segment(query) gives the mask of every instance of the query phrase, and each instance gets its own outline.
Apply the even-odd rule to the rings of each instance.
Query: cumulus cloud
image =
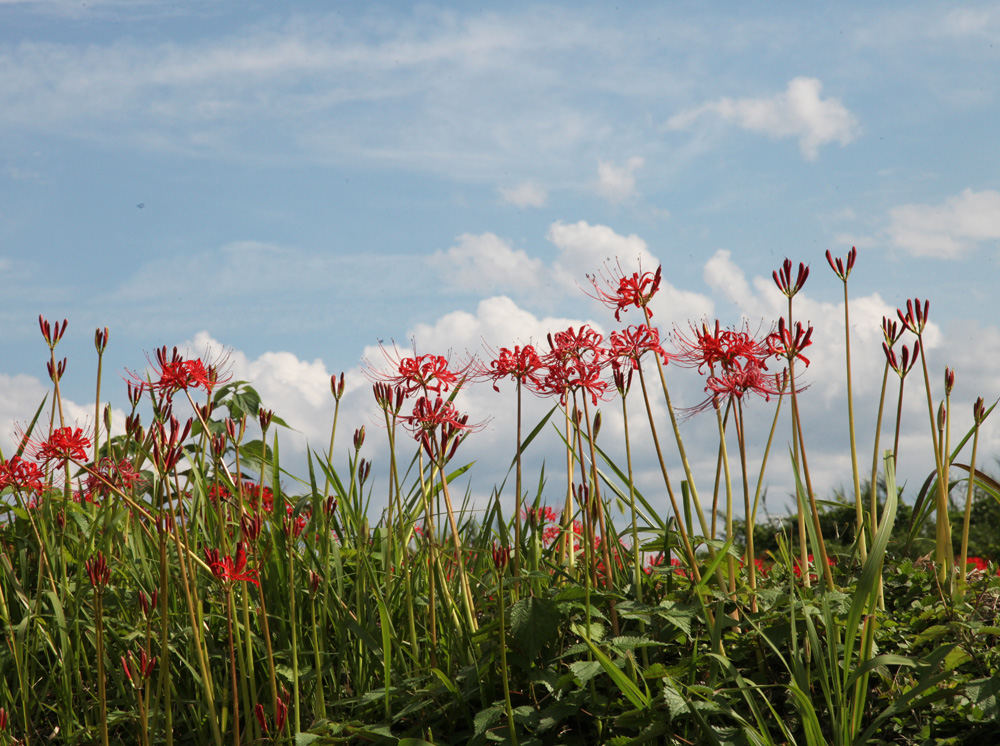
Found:
[[[648,250],[647,243],[635,233],[624,237],[605,225],[592,225],[585,221],[568,224],[557,221],[550,226],[547,238],[558,250],[559,254],[553,266],[553,275],[566,289],[575,289],[581,277],[598,272],[606,263],[619,264],[625,273],[637,272],[641,266],[645,270],[654,270],[659,262]]]
[[[668,120],[667,127],[676,130],[690,128],[696,121],[707,115],[715,115],[726,121],[744,129],[778,139],[797,138],[803,157],[814,161],[821,146],[834,142],[844,145],[854,141],[861,130],[856,118],[837,97],[820,98],[822,83],[816,78],[797,77],[790,81],[785,91],[766,98],[723,98],[676,115]]]
[[[513,187],[500,187],[499,191],[503,202],[513,204],[521,208],[530,207],[543,208],[547,202],[548,194],[544,188],[532,181],[525,181]]]
[[[890,212],[890,223],[887,231],[893,245],[915,256],[927,256],[941,258],[957,258],[979,242],[1000,240],[1000,192],[989,190],[975,192],[966,188],[959,195],[950,197],[941,205],[912,204],[895,207]]]
[[[508,243],[493,233],[475,234],[464,234],[458,237],[458,244],[444,251],[438,251],[430,257],[429,262],[439,272],[441,277],[455,288],[464,291],[474,290],[480,292],[485,289],[489,292],[496,292],[511,288],[529,290],[537,286],[543,274],[544,265],[541,260],[529,257],[525,251],[513,249]]]
[[[595,188],[601,196],[613,203],[617,203],[636,196],[636,173],[644,164],[644,159],[640,157],[631,157],[623,165],[617,165],[611,162],[600,161],[598,165],[598,180]]]

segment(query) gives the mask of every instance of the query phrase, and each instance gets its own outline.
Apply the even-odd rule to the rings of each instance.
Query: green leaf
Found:
[[[568,666],[581,685],[585,684],[601,672],[602,668],[601,664],[596,661],[577,661]]]
[[[535,658],[544,647],[555,640],[558,635],[563,619],[557,605],[551,600],[528,595],[511,608],[511,634],[513,639],[529,658]]]

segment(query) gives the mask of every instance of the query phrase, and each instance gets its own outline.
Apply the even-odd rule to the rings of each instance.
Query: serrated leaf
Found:
[[[602,671],[602,667],[600,663],[596,661],[577,661],[568,666],[581,685],[585,684]]]
[[[503,714],[503,708],[496,706],[492,706],[477,713],[474,718],[474,727],[476,735],[482,735],[490,728],[497,724]]]
[[[511,610],[511,637],[529,658],[535,658],[544,647],[556,639],[563,620],[557,606],[552,600],[529,596],[514,605]]]

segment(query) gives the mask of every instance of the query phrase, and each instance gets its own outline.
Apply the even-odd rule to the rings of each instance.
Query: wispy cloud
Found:
[[[980,242],[1000,240],[1000,192],[989,190],[975,192],[966,188],[958,195],[949,198],[939,205],[911,204],[895,207],[890,212],[890,223],[887,231],[893,245],[913,255],[951,259],[959,257]]]
[[[642,157],[631,157],[623,165],[617,165],[611,162],[600,161],[598,165],[598,181],[596,187],[598,193],[606,199],[614,203],[621,202],[637,195],[636,186],[636,172],[643,166],[645,161]]]
[[[821,146],[834,142],[846,145],[854,141],[860,133],[860,127],[856,117],[836,97],[821,98],[822,83],[816,78],[798,77],[790,81],[784,92],[761,98],[723,98],[673,116],[667,121],[668,128],[678,130],[691,128],[696,121],[707,115],[714,115],[741,128],[777,139],[797,138],[803,156],[808,160],[816,159]]]
[[[544,207],[547,201],[548,195],[547,191],[537,183],[529,180],[512,187],[500,187],[499,192],[503,202],[510,203],[522,208],[527,207]]]

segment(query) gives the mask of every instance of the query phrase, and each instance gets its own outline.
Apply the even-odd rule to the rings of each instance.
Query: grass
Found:
[[[0,743],[274,743],[481,744],[644,743],[765,744],[987,743],[1000,711],[997,646],[1000,576],[978,552],[971,516],[1000,496],[1000,486],[976,468],[978,436],[991,409],[978,400],[971,429],[952,449],[950,418],[934,414],[931,383],[922,364],[936,458],[932,474],[909,506],[895,485],[895,448],[873,454],[872,479],[861,482],[852,415],[853,492],[843,505],[824,505],[811,486],[795,373],[806,367],[812,329],[793,322],[793,300],[809,273],[786,261],[774,279],[788,299],[788,314],[765,336],[718,324],[675,333],[669,354],[647,310],[661,276],[611,267],[592,279],[594,296],[616,313],[641,313],[642,322],[603,338],[587,326],[551,334],[545,352],[528,347],[502,348],[486,362],[387,351],[386,370],[368,366],[389,447],[388,485],[373,485],[364,428],[354,431],[346,469],[333,464],[337,414],[326,452],[310,452],[306,474],[290,475],[280,467],[281,416],[266,410],[250,383],[229,380],[225,360],[186,359],[162,347],[129,382],[130,412],[124,433],[113,435],[99,403],[90,432],[64,422],[55,350],[67,327],[40,319],[53,389],[24,429],[20,447],[0,462],[3,519],[0,525]],[[496,492],[487,510],[474,511],[455,487],[471,467],[462,463],[462,444],[477,428],[457,409],[464,387],[515,380],[518,420],[512,439],[516,497]],[[774,402],[770,442],[788,432],[799,510],[789,523],[767,529],[756,517],[771,448],[757,467],[747,462],[743,405],[751,394]],[[922,349],[915,342],[897,362],[893,349],[907,329],[918,342],[929,310],[917,300],[884,325],[887,353],[882,402],[893,370],[902,384]],[[716,417],[720,441],[716,475],[695,475],[688,460],[679,423],[692,415]],[[650,437],[659,459],[669,513],[661,514],[632,481],[632,443]],[[558,437],[566,448],[566,466],[528,490],[520,456],[539,437]],[[601,402],[617,391],[626,425],[626,464],[613,463],[599,445]],[[706,400],[687,413],[672,407],[667,379],[685,365],[706,375]],[[526,432],[520,420],[522,389],[552,399],[550,413]],[[828,261],[845,288],[856,256]],[[674,446],[684,466],[680,478],[664,466]],[[106,328],[94,337],[99,362],[110,337]],[[369,510],[376,489],[387,506],[378,518]],[[670,418],[659,422],[652,405],[662,396]],[[343,376],[330,382],[339,415]],[[715,476],[713,489],[699,491],[696,479]],[[830,529],[834,515],[847,515],[844,531]],[[962,465],[959,456],[971,439],[971,461]]]

